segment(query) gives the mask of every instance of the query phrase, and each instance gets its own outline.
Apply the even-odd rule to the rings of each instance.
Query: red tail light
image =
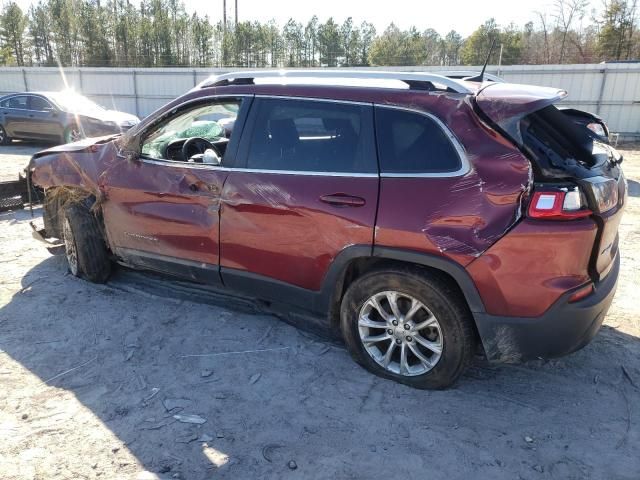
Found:
[[[593,293],[594,289],[593,283],[590,283],[585,286],[575,291],[568,299],[568,303],[573,303],[583,299],[587,297]]]
[[[587,217],[594,213],[583,206],[581,195],[578,189],[570,189],[543,191],[535,191],[529,204],[528,215],[531,218],[545,219],[552,220],[569,220]]]

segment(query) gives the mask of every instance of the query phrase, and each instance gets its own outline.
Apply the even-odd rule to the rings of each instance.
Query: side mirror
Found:
[[[140,155],[136,151],[130,148],[126,145],[125,145],[117,149],[117,157],[118,157],[128,162],[138,162]]]
[[[221,163],[221,159],[218,155],[213,149],[209,148],[204,151],[202,163],[205,164],[219,166]]]
[[[140,159],[139,146],[139,138],[140,137],[136,136],[129,138],[125,136],[121,136],[115,140],[115,144],[117,149],[117,156],[124,159],[129,162],[136,162]]]
[[[137,162],[139,159],[139,154],[136,152],[132,150],[125,150],[120,152],[121,156],[128,162]]]

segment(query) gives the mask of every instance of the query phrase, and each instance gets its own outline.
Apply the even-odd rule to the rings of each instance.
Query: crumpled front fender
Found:
[[[127,160],[118,156],[116,147],[113,141],[103,142],[110,137],[96,139],[86,139],[80,142],[56,147],[36,153],[31,159],[28,168],[33,184],[46,189],[54,187],[65,187],[81,189],[98,197],[101,196],[101,187],[105,172],[118,163]]]

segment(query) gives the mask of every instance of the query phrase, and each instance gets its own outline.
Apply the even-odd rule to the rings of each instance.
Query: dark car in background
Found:
[[[108,110],[79,94],[68,91],[63,92],[36,92],[12,94],[0,97],[0,144],[8,144],[14,139],[44,140],[65,143],[70,143],[86,137],[95,137],[124,132],[139,122],[138,117],[124,112]]]

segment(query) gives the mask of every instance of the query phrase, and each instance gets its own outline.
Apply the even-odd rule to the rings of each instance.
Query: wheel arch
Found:
[[[340,303],[349,284],[359,277],[374,270],[389,267],[409,267],[440,275],[460,292],[461,296],[465,300],[472,315],[485,312],[484,305],[472,279],[463,267],[451,260],[426,253],[389,247],[351,246],[342,251],[333,262],[325,278],[321,299],[322,305],[317,309],[327,312],[332,330],[338,327],[339,319]]]
[[[62,238],[62,222],[64,210],[70,203],[80,203],[95,214],[101,229],[104,235],[104,226],[101,213],[97,199],[94,193],[87,189],[77,186],[61,185],[47,188],[45,192],[43,207],[43,217],[45,229],[48,237]]]

